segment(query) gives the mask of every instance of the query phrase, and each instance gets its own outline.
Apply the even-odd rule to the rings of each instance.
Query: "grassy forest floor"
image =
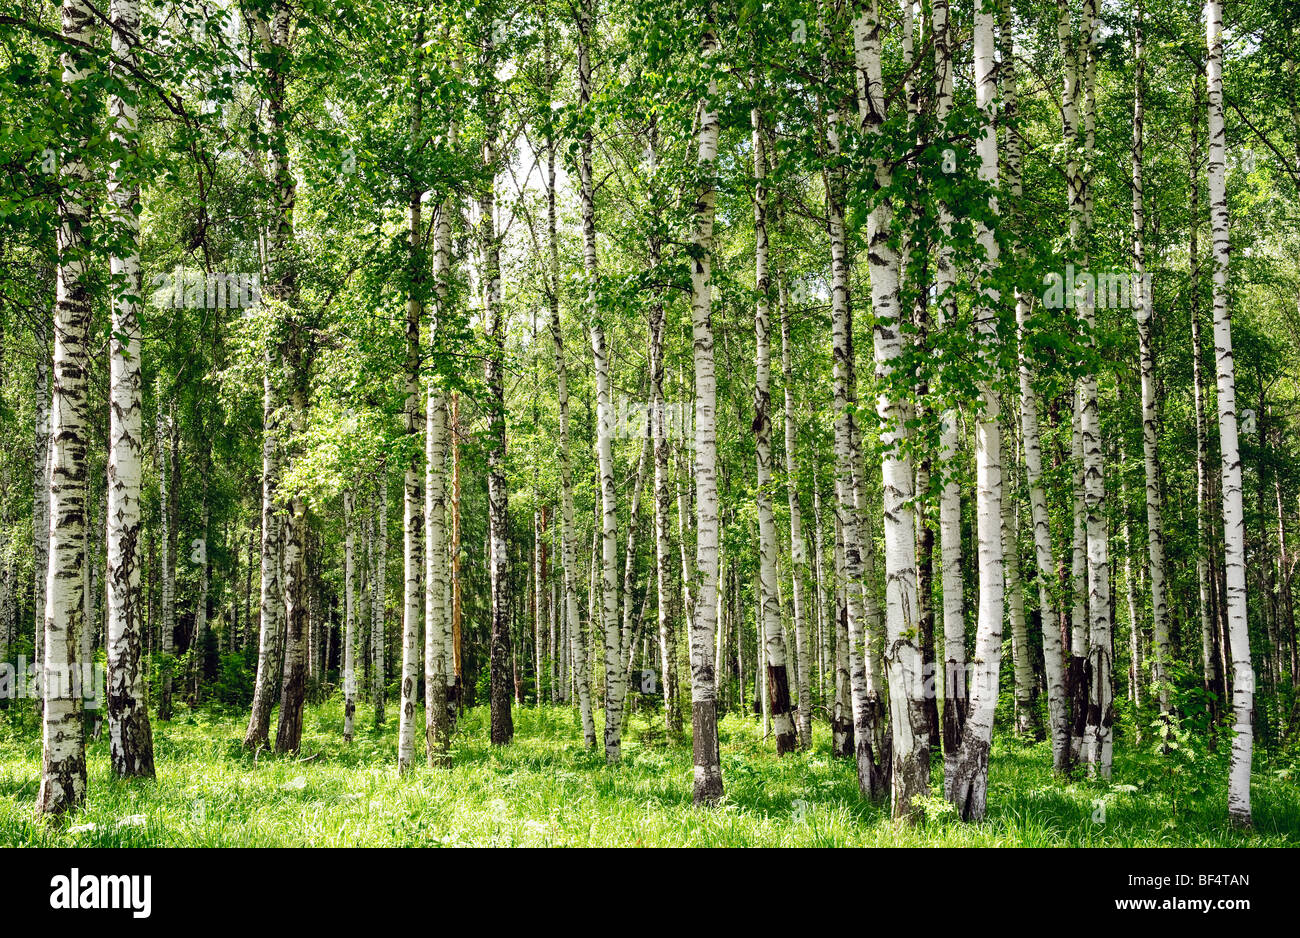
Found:
[[[359,737],[349,746],[341,740],[342,703],[336,698],[307,710],[301,759],[246,754],[241,747],[246,715],[180,711],[170,724],[153,723],[159,777],[153,782],[125,784],[110,777],[107,733],[89,745],[90,781],[87,808],[61,827],[47,826],[32,810],[39,780],[40,745],[34,713],[0,712],[0,845],[53,846],[1134,846],[1300,846],[1300,770],[1295,761],[1257,752],[1253,790],[1254,831],[1236,832],[1226,822],[1226,743],[1218,753],[1160,757],[1121,738],[1110,782],[1053,780],[1049,747],[999,737],[992,753],[988,820],[962,825],[934,798],[926,820],[915,829],[894,824],[885,807],[859,799],[851,760],[831,758],[827,728],[817,725],[814,750],[778,759],[755,721],[729,715],[720,726],[726,802],[712,811],[691,805],[692,764],[689,740],[665,741],[658,712],[637,713],[626,731],[623,764],[608,768],[599,752],[584,752],[575,710],[515,708],[515,743],[503,749],[488,745],[485,707],[463,714],[451,770],[420,767],[406,779],[396,776],[396,711],[379,733],[369,727],[370,710],[358,708]],[[936,792],[942,775],[936,759]]]

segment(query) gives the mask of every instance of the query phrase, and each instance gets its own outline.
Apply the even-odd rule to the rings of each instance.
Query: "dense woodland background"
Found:
[[[1126,757],[1137,773],[1194,778],[1183,799],[1209,804],[1207,816],[1251,825],[1251,768],[1266,787],[1263,825],[1294,837],[1299,727],[1295,575],[1300,499],[1300,9],[1285,0],[0,3],[0,713],[11,799],[56,816],[95,801],[96,778],[162,775],[196,718],[240,738],[248,755],[325,753],[318,743],[386,738],[401,774],[487,758],[480,743],[553,738],[560,752],[600,749],[632,775],[665,746],[693,764],[693,801],[714,806],[750,783],[729,752],[845,757],[780,771],[794,794],[843,766],[847,796],[920,824],[946,811],[977,822],[1018,795],[994,781],[1013,766],[1034,765],[1064,792],[1074,778],[1105,785]],[[107,699],[96,709],[51,676],[78,662],[107,665]],[[44,699],[21,699],[19,669],[45,673]],[[313,770],[358,750],[333,745]]]

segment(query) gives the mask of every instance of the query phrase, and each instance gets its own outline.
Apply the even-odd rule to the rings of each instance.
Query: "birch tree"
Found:
[[[1135,312],[1139,341],[1139,365],[1141,377],[1141,403],[1148,539],[1148,549],[1154,644],[1151,679],[1158,696],[1162,712],[1167,714],[1170,704],[1170,680],[1167,670],[1170,657],[1164,542],[1162,479],[1158,446],[1159,417],[1157,413],[1155,361],[1152,337],[1154,300],[1147,276],[1145,261],[1145,213],[1143,175],[1144,72],[1143,9],[1139,2],[1133,24],[1133,58],[1135,65],[1131,171],[1133,240],[1132,244],[1133,280],[1138,292]]]
[[[1237,412],[1229,288],[1230,221],[1226,189],[1226,137],[1223,108],[1223,24],[1221,0],[1206,0],[1204,7],[1208,53],[1207,66],[1209,170],[1208,187],[1213,247],[1213,312],[1222,487],[1228,636],[1232,662],[1233,732],[1228,808],[1231,821],[1241,826],[1251,826],[1250,782],[1253,740],[1253,705],[1254,683],[1247,626],[1247,602],[1245,576],[1245,540],[1242,501],[1242,473]]]
[[[1000,293],[990,282],[999,260],[999,247],[992,228],[980,217],[975,226],[982,252],[975,315],[981,372],[977,388],[980,399],[975,431],[977,544],[978,550],[979,602],[970,706],[948,796],[964,820],[982,820],[986,812],[989,757],[998,692],[1004,606],[1004,557],[1001,531],[1003,499],[999,403],[994,386],[996,367],[995,346]],[[997,92],[993,0],[981,0],[974,18],[974,72],[977,106],[984,120],[976,141],[980,181],[995,190],[998,184],[998,157],[995,112]],[[996,196],[989,195],[989,214],[996,219],[998,208]]]
[[[86,798],[87,776],[80,681],[73,679],[79,664],[79,642],[85,623],[85,580],[81,572],[87,534],[87,393],[88,345],[92,307],[87,285],[89,246],[86,230],[90,173],[87,163],[89,112],[92,101],[90,63],[81,49],[91,38],[95,13],[83,0],[64,0],[60,35],[70,43],[61,60],[62,95],[75,137],[65,143],[60,153],[56,290],[54,315],[53,396],[51,415],[49,565],[44,616],[43,702],[43,758],[37,809],[42,814],[59,815],[78,809]]]
[[[869,163],[877,189],[867,222],[871,279],[871,301],[875,318],[874,345],[877,377],[883,388],[877,399],[877,411],[886,428],[882,430],[886,598],[886,668],[888,677],[892,739],[892,800],[894,817],[914,817],[916,799],[927,797],[929,790],[929,717],[926,705],[922,655],[917,640],[919,629],[915,558],[914,475],[911,457],[907,450],[909,407],[889,382],[902,352],[901,311],[899,296],[899,255],[892,242],[893,206],[889,192],[893,171],[882,154]],[[868,139],[880,136],[887,115],[881,64],[881,23],[876,0],[868,0],[864,13],[854,21],[854,52],[859,120]]]
[[[755,189],[754,198],[756,307],[755,312],[756,351],[754,396],[757,475],[756,497],[759,534],[759,609],[766,659],[766,675],[777,753],[781,755],[796,749],[797,739],[790,699],[786,646],[782,627],[778,585],[776,530],[772,507],[771,438],[771,351],[769,301],[770,290],[768,233],[767,229],[766,138],[761,110],[755,106],[751,111]]]
[[[129,165],[138,151],[138,88],[126,69],[135,65],[140,15],[138,0],[111,0],[112,51],[122,64],[113,66],[113,76],[122,86],[109,96],[110,136],[120,152],[110,168],[108,186],[113,222],[121,242],[109,265],[113,277],[110,428],[107,505],[107,612],[106,643],[109,673],[108,712],[110,732],[110,759],[115,773],[122,777],[154,776],[152,736],[145,699],[141,657],[142,599],[140,584],[141,476],[143,433],[138,305],[140,293],[138,204],[140,187]]]
[[[579,147],[579,159],[583,268],[586,281],[585,311],[590,318],[589,329],[595,375],[597,403],[597,451],[601,507],[599,619],[603,638],[605,669],[605,705],[604,744],[607,762],[617,762],[621,754],[621,729],[625,691],[622,640],[618,611],[617,548],[617,494],[613,474],[612,438],[614,421],[609,358],[603,312],[598,301],[598,271],[592,155],[594,141],[592,108],[591,47],[596,14],[594,0],[586,0],[578,11],[577,57],[579,108],[583,123]]]
[[[717,615],[719,531],[716,428],[717,388],[711,308],[711,275],[716,199],[716,168],[719,142],[718,83],[716,75],[721,49],[716,31],[717,5],[710,1],[702,22],[700,68],[707,86],[697,108],[697,171],[700,185],[696,195],[690,257],[692,326],[695,386],[696,577],[694,611],[689,644],[692,681],[692,713],[695,804],[715,804],[724,795],[719,748],[713,639]]]

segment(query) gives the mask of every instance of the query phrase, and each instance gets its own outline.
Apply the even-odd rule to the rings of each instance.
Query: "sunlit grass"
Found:
[[[992,755],[988,819],[980,824],[960,824],[933,798],[925,822],[913,828],[891,822],[887,807],[860,800],[851,762],[831,757],[825,728],[818,726],[813,750],[778,759],[753,720],[731,715],[722,722],[722,759],[727,798],[714,810],[691,805],[692,762],[688,740],[665,743],[657,714],[636,714],[627,730],[622,764],[607,767],[601,753],[583,751],[576,713],[567,709],[515,709],[516,741],[504,749],[488,745],[484,709],[463,715],[451,769],[418,768],[405,778],[396,774],[396,720],[377,733],[366,725],[369,713],[359,712],[360,735],[349,745],[341,740],[341,701],[308,708],[300,758],[242,752],[244,716],[179,712],[176,722],[154,725],[159,778],[152,782],[121,783],[110,776],[106,737],[89,744],[90,793],[85,809],[61,826],[46,824],[32,811],[39,780],[40,753],[34,717],[0,712],[0,845],[59,846],[990,846],[1300,846],[1300,788],[1287,767],[1259,760],[1253,790],[1255,830],[1244,834],[1226,824],[1226,766],[1220,753],[1189,768],[1119,744],[1110,782],[1053,779],[1047,744],[1027,745],[1000,737]]]

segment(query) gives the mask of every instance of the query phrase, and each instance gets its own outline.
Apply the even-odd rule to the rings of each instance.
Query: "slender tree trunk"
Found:
[[[1011,632],[1014,682],[1015,722],[1017,734],[1028,741],[1042,738],[1038,716],[1037,687],[1031,658],[1020,570],[1019,543],[1019,506],[1016,496],[1014,458],[1010,458],[1008,464],[1001,508],[1001,538],[1004,561],[1007,620]],[[1008,455],[1014,457],[1016,448],[1008,445]],[[1008,440],[1014,439],[1013,434],[1008,427]]]
[[[999,683],[1004,605],[1004,557],[1001,530],[1003,497],[999,403],[996,392],[997,360],[994,348],[999,291],[990,284],[999,260],[999,247],[992,228],[979,219],[975,229],[985,256],[979,271],[979,293],[974,315],[977,324],[981,373],[976,382],[981,401],[975,429],[976,485],[976,522],[979,592],[973,678],[968,713],[949,795],[964,820],[983,820],[986,811],[988,762]],[[995,114],[997,83],[993,6],[990,2],[976,9],[974,24],[974,73],[977,105],[985,120],[976,143],[981,181],[995,189],[998,184],[998,156]],[[998,208],[995,196],[989,199],[989,212],[996,218]]]
[[[113,144],[121,149],[121,158],[111,165],[108,189],[117,238],[121,239],[109,264],[113,277],[110,433],[107,504],[108,603],[106,641],[109,676],[107,706],[110,730],[110,758],[114,773],[122,777],[154,777],[152,736],[146,703],[141,656],[140,519],[142,438],[140,336],[137,306],[140,289],[137,207],[140,187],[127,163],[139,147],[135,80],[125,69],[134,65],[140,18],[138,0],[111,0],[112,51],[122,65],[113,68],[125,94],[109,96],[110,133]],[[7,620],[0,643],[7,638]]]
[[[1069,764],[1069,700],[1067,692],[1064,651],[1061,632],[1052,622],[1057,617],[1051,593],[1053,562],[1051,531],[1043,474],[1040,421],[1040,404],[1028,342],[1029,318],[1033,299],[1018,287],[1015,296],[1018,345],[1017,358],[1018,366],[1021,433],[1034,543],[1034,582],[1036,586],[1048,701],[1048,720],[1052,746],[1054,771],[1065,772]],[[1018,110],[1010,4],[1004,0],[1001,8],[1003,20],[1001,33],[1003,48],[1001,70],[1004,118],[1013,125]],[[1010,128],[1006,135],[1006,180],[1014,214],[1019,215],[1022,196],[1021,147],[1018,131]],[[1023,248],[1017,243],[1017,257],[1023,257]]]
[[[354,555],[355,536],[354,521],[354,497],[351,489],[345,489],[342,495],[344,518],[344,637],[343,660],[344,720],[343,738],[348,742],[353,740],[356,702],[355,647],[355,578]]]
[[[83,228],[87,220],[90,173],[80,154],[85,152],[87,140],[85,135],[62,153],[57,241],[58,263],[54,317],[53,395],[51,433],[49,564],[44,621],[43,700],[43,765],[36,809],[43,814],[60,815],[79,808],[86,798],[87,776],[80,688],[77,679],[80,635],[85,626],[85,581],[81,573],[87,534],[87,368],[92,308],[86,282],[88,241]],[[73,47],[62,56],[62,87],[72,127],[89,126],[90,66],[79,48]],[[62,36],[75,43],[88,43],[92,35],[93,12],[83,0],[65,0],[62,7]]]
[[[590,52],[595,19],[595,0],[586,0],[578,12],[578,45],[577,60],[580,108],[585,120],[579,148],[579,160],[584,269],[586,280],[586,306],[590,322],[589,330],[594,362],[597,403],[597,452],[601,499],[600,580],[599,619],[604,648],[605,676],[605,704],[604,743],[607,762],[618,762],[621,752],[621,730],[624,696],[622,639],[618,614],[617,548],[617,496],[613,473],[612,443],[614,414],[611,393],[610,363],[603,320],[597,297],[597,261],[592,153],[594,141],[590,114],[592,89]]]
[[[1251,825],[1250,783],[1253,736],[1253,705],[1254,677],[1251,664],[1247,619],[1241,454],[1239,450],[1229,292],[1229,218],[1225,176],[1226,142],[1223,108],[1223,34],[1221,0],[1206,0],[1209,167],[1209,196],[1213,242],[1213,304],[1218,416],[1221,454],[1228,634],[1232,662],[1234,730],[1229,788],[1229,817],[1240,826]]]
[[[723,794],[718,731],[713,649],[718,582],[719,522],[716,429],[716,378],[711,307],[711,275],[716,197],[715,181],[719,139],[718,91],[716,78],[709,76],[707,90],[698,103],[697,168],[702,183],[695,202],[691,265],[691,295],[695,383],[695,471],[697,520],[695,609],[689,637],[691,670],[694,777],[694,803],[715,805]],[[702,69],[712,71],[720,51],[716,29],[717,5],[711,2],[706,11],[701,47]]]
[[[792,608],[798,666],[797,681],[797,721],[801,748],[808,749],[812,743],[812,718],[811,679],[812,662],[815,658],[808,634],[806,580],[808,559],[798,487],[797,433],[795,419],[795,394],[793,377],[789,299],[786,282],[782,280],[779,285],[779,310],[781,318],[782,356],[782,373],[784,393],[784,430],[786,485],[790,521]]]
[[[892,742],[891,768],[893,816],[911,819],[917,815],[916,798],[924,799],[929,793],[929,721],[919,631],[915,558],[914,475],[909,447],[911,406],[891,389],[878,395],[877,411],[885,426],[882,432],[886,598],[886,670],[888,675]],[[899,255],[889,241],[893,218],[893,202],[878,196],[868,217],[871,300],[875,317],[874,344],[877,378],[887,385],[903,351],[902,314],[899,292]],[[881,24],[876,0],[868,0],[865,13],[853,22],[859,120],[868,136],[880,135],[886,115],[886,102],[881,74]],[[892,170],[882,158],[872,164],[876,186],[886,191],[893,182]]]
[[[772,508],[771,487],[772,434],[770,381],[771,359],[768,253],[766,163],[766,138],[760,109],[754,107],[751,111],[755,188],[754,212],[756,247],[755,252],[757,301],[755,316],[756,350],[755,415],[753,427],[756,439],[757,483],[756,491],[760,554],[758,610],[767,666],[766,679],[778,756],[796,749],[797,739],[790,699],[786,649],[777,590],[778,586],[776,526]]]
[[[1144,50],[1142,6],[1139,2],[1134,26],[1133,55],[1135,65],[1134,120],[1132,152],[1133,252],[1134,281],[1140,292],[1136,314],[1139,339],[1143,440],[1153,637],[1154,641],[1151,679],[1159,699],[1162,712],[1168,714],[1170,685],[1167,669],[1171,653],[1167,609],[1162,487],[1162,477],[1158,448],[1158,415],[1154,349],[1152,339],[1154,307],[1152,291],[1147,281],[1144,249],[1145,213],[1143,179]]]
[[[278,405],[276,394],[273,355],[267,351],[263,381],[263,428],[261,492],[261,569],[259,603],[259,647],[252,708],[244,741],[245,748],[255,750],[268,744],[270,715],[273,704],[274,680],[278,665],[283,601],[280,578],[280,552],[281,520],[276,489],[278,469],[277,417]],[[167,558],[166,533],[161,540],[164,570]],[[164,584],[164,609],[166,605],[167,588]]]
[[[650,331],[651,418],[653,425],[655,556],[657,595],[656,612],[666,731],[674,735],[681,734],[682,722],[677,693],[675,660],[676,640],[672,613],[672,564],[670,534],[671,495],[669,489],[669,452],[665,397],[665,307],[661,296],[656,294],[651,304]],[[659,203],[654,201],[655,219],[648,241],[651,272],[657,271],[661,262],[662,240],[659,230],[661,214]],[[648,149],[650,173],[654,174],[658,166],[658,138],[657,125],[652,117]]]
[[[508,489],[505,476],[506,422],[504,384],[505,324],[500,279],[500,245],[497,232],[495,178],[488,179],[481,195],[478,240],[483,321],[488,345],[484,375],[489,397],[489,419],[488,486],[491,610],[489,653],[490,685],[490,738],[494,745],[510,744],[514,734],[510,694],[511,645],[509,627],[508,534]],[[482,152],[482,166],[488,175],[496,174],[499,125],[496,88],[491,86],[483,93],[482,107],[485,131]],[[492,30],[485,31],[484,58],[489,70],[496,67],[497,56]]]
[[[377,506],[370,518],[373,551],[371,585],[371,608],[372,698],[374,709],[374,724],[377,729],[385,722],[386,672],[386,622],[387,588],[386,562],[388,533],[388,472],[386,460],[381,460],[377,475]]]
[[[597,742],[592,705],[585,639],[581,630],[578,585],[577,533],[575,529],[572,463],[570,449],[568,377],[559,299],[560,277],[556,199],[556,141],[552,137],[548,142],[547,162],[548,242],[550,265],[548,287],[551,332],[554,347],[558,405],[561,508],[559,520],[564,601],[563,606],[566,640],[560,643],[563,657],[562,673],[568,676],[570,663],[578,700],[585,747],[594,748]]]
[[[1189,314],[1191,330],[1194,405],[1197,448],[1197,539],[1196,562],[1199,616],[1202,650],[1203,689],[1223,697],[1221,664],[1217,651],[1212,579],[1209,552],[1212,539],[1210,531],[1208,448],[1203,370],[1200,306],[1200,263],[1198,237],[1200,225],[1200,149],[1199,122],[1204,104],[1201,94],[1202,70],[1199,65],[1192,81],[1193,106],[1190,120],[1189,177]]]
[[[398,756],[399,775],[407,772],[414,766],[419,673],[421,667],[420,620],[424,610],[422,552],[425,547],[422,458],[428,460],[423,448],[412,445],[404,467],[403,505],[403,583],[401,707],[399,715]],[[409,440],[416,441],[424,427],[420,412],[420,334],[424,308],[424,285],[425,254],[422,239],[422,185],[416,181],[409,192],[408,209],[409,278],[405,327],[406,347],[403,428]],[[417,152],[422,144],[423,94],[421,73],[424,37],[423,19],[421,15],[412,46],[415,60],[410,135],[411,152]]]
[[[450,624],[448,546],[446,519],[447,503],[448,400],[439,375],[430,377],[426,406],[425,555],[425,637],[424,660],[426,704],[425,725],[427,759],[430,765],[448,764],[451,722],[448,704],[448,679],[454,680],[454,667],[450,667],[452,637]],[[444,351],[444,330],[448,330],[453,314],[451,307],[452,249],[451,217],[457,206],[451,197],[446,197],[440,205],[434,231],[434,315],[430,323],[429,352],[435,362]],[[457,138],[457,125],[453,120],[448,129],[449,145],[454,146]]]
[[[941,475],[939,514],[943,641],[944,645],[942,732],[945,768],[945,789],[950,788],[969,704],[968,700],[961,530],[961,493],[955,469],[959,440],[958,415],[955,409],[947,409],[940,415],[939,468]],[[935,116],[941,128],[950,113],[953,97],[953,67],[951,41],[950,6],[948,0],[934,0],[932,12],[935,65]],[[956,277],[951,240],[952,209],[942,201],[939,208],[940,236],[936,261],[936,280],[939,328],[955,320],[957,310]]]

